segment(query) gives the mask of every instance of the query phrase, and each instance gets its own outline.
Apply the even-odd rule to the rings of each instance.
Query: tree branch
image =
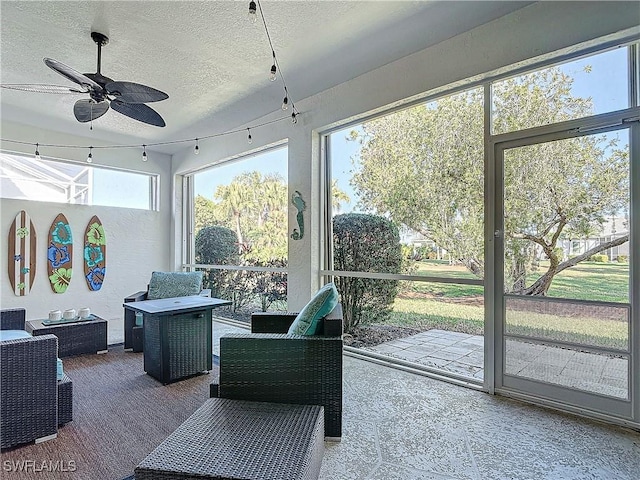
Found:
[[[613,247],[621,245],[629,240],[629,234],[624,236],[595,246],[582,254],[568,260],[559,264],[556,270],[556,274],[568,268],[573,266],[595,254]]]

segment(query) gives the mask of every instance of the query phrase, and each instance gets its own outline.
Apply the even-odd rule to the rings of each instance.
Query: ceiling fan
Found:
[[[43,93],[70,94],[89,94],[90,99],[82,99],[77,101],[74,106],[74,114],[77,120],[84,123],[92,121],[102,116],[111,108],[117,112],[141,122],[160,127],[165,127],[165,122],[159,114],[145,103],[160,101],[169,98],[166,93],[148,86],[131,82],[115,81],[101,74],[101,48],[110,41],[106,35],[92,31],[91,36],[98,48],[97,61],[97,72],[83,74],[60,62],[49,58],[44,58],[44,63],[59,74],[79,85],[79,87],[68,87],[55,85],[37,84],[0,84],[0,87],[9,89]]]

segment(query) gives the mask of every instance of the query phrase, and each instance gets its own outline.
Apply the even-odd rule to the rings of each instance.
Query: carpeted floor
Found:
[[[73,380],[73,421],[59,429],[57,438],[46,442],[18,447],[1,453],[2,479],[29,479],[120,480],[132,474],[135,466],[198,408],[209,397],[209,384],[217,381],[217,366],[210,374],[193,377],[165,386],[143,372],[143,353],[125,352],[121,346],[110,348],[108,353],[103,355],[88,355],[64,359],[64,369]]]

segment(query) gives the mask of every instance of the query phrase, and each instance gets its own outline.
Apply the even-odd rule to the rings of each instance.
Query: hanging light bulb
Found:
[[[142,160],[144,162],[146,162],[148,159],[146,151],[146,145],[143,145],[143,149]]]
[[[283,102],[281,107],[283,111],[286,111],[288,108],[288,98],[286,95],[283,100]]]
[[[86,161],[88,162],[86,163],[92,163],[93,159],[92,154],[92,146],[90,146],[89,149],[89,153]]]
[[[249,2],[249,6],[248,15],[249,19],[252,23],[256,23],[257,19],[257,9],[256,2],[252,0],[252,1]]]
[[[275,81],[277,77],[276,76],[277,69],[275,63],[274,63],[271,68],[270,73],[270,81]]]
[[[199,154],[199,149],[198,138],[196,138],[195,141],[196,143],[194,149],[194,154],[197,155]]]
[[[35,154],[34,154],[36,162],[41,160],[41,157],[39,151],[39,145],[38,142],[36,145]]]
[[[247,128],[248,132],[248,143],[251,144],[252,144],[252,136],[249,128]]]
[[[292,122],[293,124],[297,124],[297,112],[294,111],[296,110],[294,110],[291,116],[292,118]]]

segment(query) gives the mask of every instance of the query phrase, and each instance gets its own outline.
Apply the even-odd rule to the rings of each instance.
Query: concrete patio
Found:
[[[512,480],[635,479],[640,468],[640,435],[636,432],[545,409],[366,361],[344,355],[344,429],[341,443],[327,443],[320,478],[324,480],[392,480],[411,479],[419,480],[508,479]],[[482,337],[438,330],[434,330],[369,348],[374,352],[408,360],[482,378]],[[246,327],[219,321],[214,322],[214,351],[218,352],[220,336],[230,332],[246,332]]]

